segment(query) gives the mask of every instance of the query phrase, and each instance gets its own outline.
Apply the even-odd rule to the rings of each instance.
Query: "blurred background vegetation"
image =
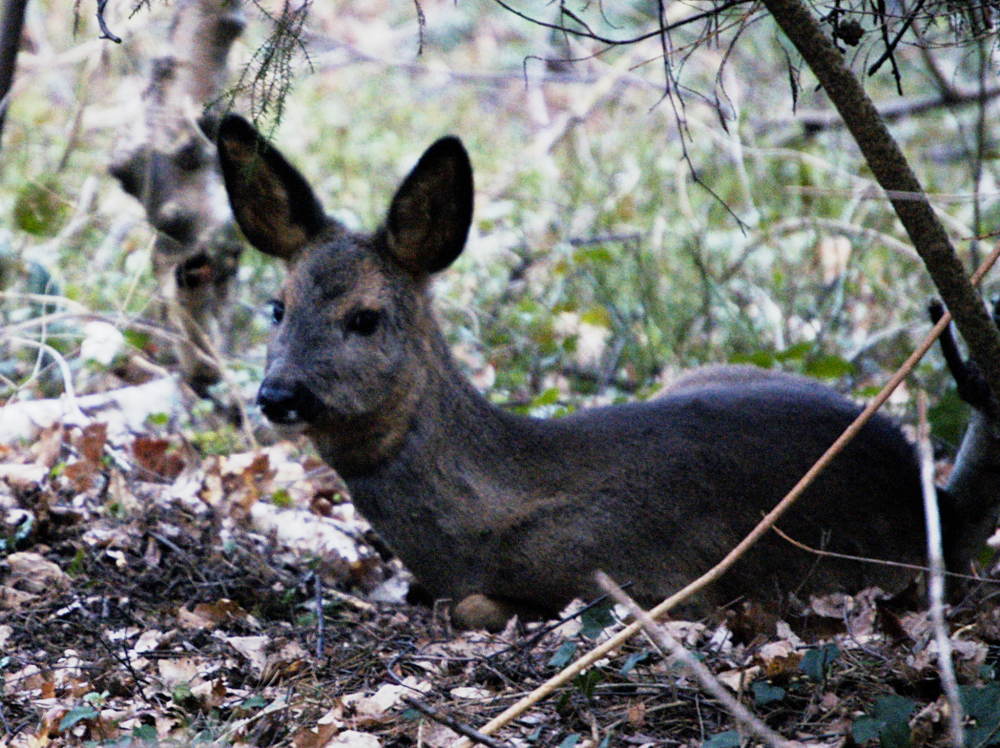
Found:
[[[692,24],[670,34],[672,81],[667,88],[660,38],[611,48],[532,24],[493,3],[444,0],[399,3],[373,0],[313,5],[287,71],[291,86],[272,137],[315,185],[329,211],[352,228],[375,228],[401,176],[432,140],[449,131],[463,137],[476,169],[476,220],[467,250],[436,287],[440,316],[462,364],[494,401],[543,416],[585,405],[650,395],[682,370],[708,362],[749,361],[822,377],[840,389],[863,397],[904,359],[927,326],[925,307],[934,289],[844,128],[803,125],[831,114],[825,97],[766,15],[741,5],[712,25]],[[29,5],[26,34],[0,155],[0,402],[58,396],[67,384],[42,342],[64,357],[79,393],[135,382],[135,359],[162,361],[169,347],[154,312],[158,291],[149,265],[153,236],[141,208],[106,172],[115,143],[143,117],[140,95],[172,14],[167,4],[109,3],[106,20],[124,44],[101,41],[91,7],[57,0],[36,0]],[[970,266],[981,252],[973,238],[993,231],[998,217],[995,103],[934,107],[890,124]],[[958,13],[921,26],[922,44],[910,40],[896,50],[903,95],[888,64],[864,82],[882,108],[996,83],[991,35],[952,45]],[[283,269],[257,253],[245,252],[242,262],[228,384],[250,401],[260,380],[268,326],[266,303],[278,287]],[[655,4],[625,1],[613,7],[581,2],[575,10],[597,33],[624,39],[649,30],[655,21]],[[938,436],[954,441],[959,409],[937,355],[924,362],[912,383],[931,392]],[[247,7],[249,26],[233,50],[234,79],[266,51],[280,4]],[[883,50],[881,37],[861,15],[862,43],[844,50],[861,73]],[[536,17],[556,22],[556,5],[524,5]],[[197,432],[204,411],[196,411],[186,427]],[[241,94],[234,106],[248,112],[252,103]],[[894,401],[905,417],[906,390]]]

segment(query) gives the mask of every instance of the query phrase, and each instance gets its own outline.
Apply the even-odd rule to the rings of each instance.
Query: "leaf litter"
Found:
[[[2,744],[15,746],[126,745],[340,746],[446,746],[460,737],[453,726],[479,727],[622,625],[608,607],[583,607],[560,625],[514,622],[499,635],[451,630],[446,611],[405,602],[410,579],[352,507],[338,478],[299,444],[286,442],[228,455],[203,455],[180,435],[120,426],[129,421],[119,416],[107,423],[96,418],[54,421],[35,429],[33,440],[0,444],[0,652]],[[670,632],[695,652],[726,686],[775,731],[807,745],[947,745],[947,710],[936,669],[936,649],[926,611],[889,609],[874,592],[812,601],[813,635],[764,624],[751,609],[710,622],[667,621]],[[496,740],[518,746],[687,746],[739,744],[733,721],[683,670],[638,637],[615,656],[597,663],[568,686],[501,731]],[[1000,617],[984,587],[952,610],[952,643],[973,745],[1000,745]],[[412,705],[414,700],[447,719],[434,720]]]

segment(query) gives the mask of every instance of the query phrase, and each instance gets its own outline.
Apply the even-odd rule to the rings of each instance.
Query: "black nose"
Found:
[[[311,420],[315,415],[316,399],[308,389],[300,384],[277,380],[265,379],[258,392],[257,401],[265,416],[274,423],[289,425]]]

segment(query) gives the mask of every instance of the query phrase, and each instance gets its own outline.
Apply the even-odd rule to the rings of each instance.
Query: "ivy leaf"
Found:
[[[607,628],[615,623],[615,619],[612,613],[612,604],[609,602],[588,609],[581,614],[581,629],[580,633],[585,637],[591,639],[596,639]]]
[[[917,707],[915,702],[899,695],[894,694],[877,698],[870,714],[856,720],[852,728],[852,736],[856,742],[860,743],[878,738],[882,748],[908,748],[910,744],[910,736],[909,717]]]
[[[783,688],[775,686],[764,680],[758,680],[751,685],[755,703],[758,707],[781,700],[785,697],[786,693]]]
[[[995,745],[1000,742],[1000,684],[994,683],[982,687],[960,686],[960,699],[967,718],[972,722],[965,730],[966,744],[971,748],[982,746]]]
[[[550,660],[548,664],[553,667],[562,668],[572,660],[575,654],[577,647],[576,643],[572,641],[565,641],[559,648]]]
[[[648,659],[651,654],[649,650],[641,650],[643,651],[633,653],[628,656],[619,671],[620,675],[625,676],[635,668],[635,666]]]
[[[731,730],[725,732],[719,733],[711,737],[702,743],[702,748],[739,748],[740,744],[740,736],[737,731]]]
[[[59,731],[64,731],[85,720],[93,719],[99,716],[98,711],[89,705],[80,705],[69,710],[59,723]]]
[[[816,649],[812,649],[805,653],[800,664],[801,671],[806,674],[809,679],[819,683],[823,681],[830,666],[840,656],[840,649],[834,644],[830,643]]]

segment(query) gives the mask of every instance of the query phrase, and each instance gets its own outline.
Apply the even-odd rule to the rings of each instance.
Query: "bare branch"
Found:
[[[970,282],[947,234],[925,196],[922,186],[874,106],[832,42],[825,36],[816,20],[800,0],[762,0],[779,25],[807,62],[843,118],[880,185],[887,191],[898,193],[913,193],[922,199],[891,199],[894,209],[931,275],[938,290],[952,314],[975,359],[987,376],[995,401],[1000,391],[1000,334],[990,318],[979,295]]]
[[[940,515],[934,478],[934,463],[927,417],[926,394],[921,391],[918,397],[918,434],[917,445],[927,538],[928,563],[930,568],[928,582],[928,595],[930,599],[930,615],[938,648],[938,666],[942,685],[949,707],[949,725],[950,743],[955,746],[964,746],[963,714],[957,681],[952,661],[952,649],[944,618],[944,574],[945,566]]]
[[[111,31],[105,20],[104,15],[108,0],[98,0],[97,5],[97,19],[100,29],[100,38],[108,40],[118,44],[122,43],[122,39]]]

